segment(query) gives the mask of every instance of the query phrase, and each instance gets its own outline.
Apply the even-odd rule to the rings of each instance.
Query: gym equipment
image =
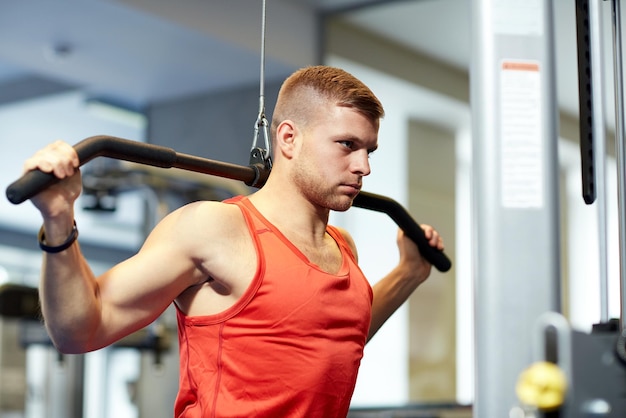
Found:
[[[583,198],[586,204],[593,203],[597,191],[600,262],[600,322],[593,325],[590,333],[574,330],[559,313],[547,313],[538,320],[538,337],[534,346],[536,360],[545,359],[557,365],[567,377],[569,389],[562,403],[557,409],[561,416],[571,418],[598,417],[626,417],[626,401],[624,394],[626,379],[626,329],[624,317],[624,287],[626,283],[624,273],[626,226],[624,202],[625,192],[623,83],[621,41],[621,14],[618,0],[611,0],[615,94],[615,134],[617,166],[621,301],[620,319],[608,319],[608,286],[606,274],[606,216],[604,204],[604,185],[605,143],[603,103],[601,24],[601,0],[576,0],[576,10],[579,60],[581,156],[583,172]],[[541,412],[541,405],[534,405]]]
[[[589,418],[593,417],[620,418],[626,416],[626,334],[623,314],[626,223],[624,219],[624,123],[619,0],[612,1],[616,104],[616,149],[618,165],[622,318],[609,320],[604,266],[600,267],[601,322],[594,325],[590,333],[574,330],[561,313],[560,288],[556,141],[557,137],[554,87],[553,3],[549,0],[521,3],[510,0],[474,0],[474,37],[477,59],[473,68],[474,163],[477,168],[475,191],[481,198],[476,202],[477,233],[476,302],[476,393],[474,416]],[[576,0],[576,8],[579,63],[581,155],[583,199],[588,205],[597,201],[601,259],[605,257],[604,240],[604,127],[600,32],[600,0]],[[513,145],[519,151],[529,151],[516,177],[505,178],[514,161],[504,162]],[[525,193],[524,199],[512,200],[508,189],[516,187]],[[523,179],[530,188],[522,189],[516,179]],[[539,233],[526,236],[524,227]],[[541,113],[533,112],[532,102]]]
[[[164,168],[178,168],[242,181],[251,187],[262,187],[269,174],[269,168],[264,164],[259,162],[244,166],[207,159],[177,152],[171,148],[138,142],[110,136],[92,136],[74,145],[81,165],[101,156]],[[406,210],[397,202],[390,198],[375,194],[361,191],[354,201],[354,206],[385,213],[393,219],[418,246],[423,256],[441,272],[448,271],[451,267],[451,262],[444,252],[430,246],[425,237],[423,231]],[[27,173],[7,187],[6,194],[9,201],[15,204],[21,203],[58,181],[54,175],[37,171]]]
[[[37,321],[41,319],[41,315],[39,305],[38,289],[27,286],[13,283],[0,284],[0,317],[33,320]]]
[[[520,2],[512,0],[472,0],[472,66],[470,70],[472,125],[472,147],[474,240],[474,283],[475,391],[473,412],[475,417],[512,417],[511,408],[519,403],[514,394],[519,373],[530,363],[529,336],[538,317],[545,312],[560,310],[560,258],[558,204],[557,141],[554,51],[552,47],[553,7],[551,0]]]

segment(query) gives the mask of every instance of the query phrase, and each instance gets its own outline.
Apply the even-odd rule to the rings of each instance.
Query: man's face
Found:
[[[353,200],[361,189],[363,177],[370,174],[369,154],[377,148],[378,126],[356,110],[349,107],[327,106],[316,116],[316,120],[302,131],[300,147],[295,161],[294,180],[303,194],[316,205],[333,210],[344,211],[350,208]]]

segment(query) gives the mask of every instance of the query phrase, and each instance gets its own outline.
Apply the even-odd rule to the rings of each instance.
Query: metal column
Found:
[[[520,373],[532,360],[531,339],[537,319],[547,311],[560,311],[560,268],[557,140],[558,136],[553,33],[552,0],[472,0],[472,34],[471,99],[473,131],[473,198],[476,371],[474,417],[508,417],[510,409],[518,404],[515,393],[515,385]]]

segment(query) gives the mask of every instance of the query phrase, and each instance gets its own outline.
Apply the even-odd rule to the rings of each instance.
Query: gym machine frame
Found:
[[[612,0],[614,72],[616,97],[616,148],[618,167],[621,287],[621,321],[608,319],[605,255],[604,183],[604,126],[600,34],[600,0],[575,0],[579,62],[580,125],[583,200],[590,205],[597,197],[600,250],[601,321],[589,333],[573,330],[562,314],[560,296],[558,175],[556,143],[558,137],[555,86],[553,25],[554,19],[552,0],[521,2],[505,0],[473,0],[474,44],[476,58],[472,68],[472,112],[474,124],[474,142],[475,192],[481,199],[474,199],[477,240],[482,244],[476,248],[476,379],[474,417],[620,418],[626,416],[626,328],[624,324],[624,285],[626,223],[624,217],[624,115],[621,58],[621,38],[619,0]],[[536,127],[536,135],[540,140],[534,162],[543,169],[540,198],[527,207],[511,205],[502,198],[506,184],[501,184],[503,167],[498,152],[507,145],[504,141],[508,122],[503,115],[506,105],[525,103],[527,97],[511,97],[511,79],[506,79],[504,62],[536,65],[531,86],[525,93],[534,94],[541,113],[531,113],[525,122]],[[549,367],[542,369],[545,373],[527,387],[531,362]],[[525,236],[524,227],[540,231],[539,237]],[[519,16],[506,15],[512,9],[520,11]],[[556,395],[551,401],[545,402],[544,394]],[[513,24],[506,26],[508,17]]]
[[[626,415],[626,328],[624,314],[625,290],[626,235],[625,178],[623,84],[621,38],[621,16],[619,0],[611,0],[614,90],[615,100],[615,140],[617,163],[619,245],[620,275],[620,319],[609,319],[606,229],[606,188],[605,184],[606,144],[604,100],[601,4],[607,0],[575,0],[578,55],[579,106],[580,151],[581,155],[582,197],[585,203],[597,205],[599,256],[600,321],[594,324],[590,333],[572,329],[561,315],[549,312],[538,318],[533,356],[536,361],[546,361],[557,365],[562,371],[568,385],[562,405],[554,410],[539,411],[542,416],[570,418],[607,417],[622,417]]]

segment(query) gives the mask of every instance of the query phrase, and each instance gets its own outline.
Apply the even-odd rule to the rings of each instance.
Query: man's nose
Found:
[[[369,162],[369,153],[365,150],[361,150],[356,153],[353,163],[353,171],[363,176],[366,176],[370,174],[371,170]]]

